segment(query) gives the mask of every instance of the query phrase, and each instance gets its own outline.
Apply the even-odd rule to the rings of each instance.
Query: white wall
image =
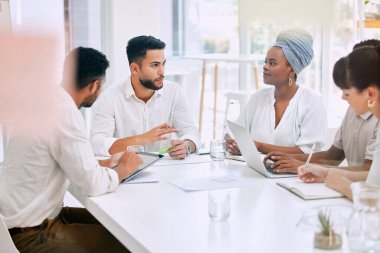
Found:
[[[47,36],[53,36],[57,38],[58,46],[57,63],[58,73],[62,73],[63,63],[65,55],[65,47],[64,16],[64,5],[63,0],[10,0],[10,4],[12,28],[14,34],[25,34]],[[62,76],[58,76],[56,81],[59,82]]]
[[[108,1],[103,1],[102,12],[102,38],[103,50],[110,61],[111,65],[107,73],[107,86],[119,82],[123,81],[129,76],[129,67],[126,52],[126,47],[128,40],[136,36],[143,35],[147,35],[158,36],[160,32],[160,15],[165,15],[165,11],[161,12],[159,0],[142,0],[136,1],[114,0],[110,0]]]

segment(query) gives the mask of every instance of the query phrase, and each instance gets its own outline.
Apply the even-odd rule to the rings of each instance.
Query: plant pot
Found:
[[[320,233],[315,233],[314,240],[314,246],[315,248],[331,250],[338,249],[342,246],[342,236],[334,232],[329,235],[325,235]]]

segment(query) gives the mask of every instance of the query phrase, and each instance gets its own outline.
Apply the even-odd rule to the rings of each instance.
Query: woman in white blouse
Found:
[[[313,57],[313,51],[312,46],[313,40],[310,34],[305,31],[299,29],[285,30],[279,34],[273,47],[271,47],[267,53],[263,70],[263,77],[264,83],[273,86],[266,89],[260,90],[253,94],[245,110],[238,118],[237,123],[247,128],[251,134],[259,151],[265,153],[275,150],[293,154],[300,153],[310,153],[312,146],[316,143],[316,150],[320,150],[324,144],[327,127],[327,122],[326,111],[321,96],[303,87],[298,85],[297,77],[304,68],[309,65]],[[229,152],[233,154],[240,154],[239,148],[234,140],[230,139],[227,141]]]

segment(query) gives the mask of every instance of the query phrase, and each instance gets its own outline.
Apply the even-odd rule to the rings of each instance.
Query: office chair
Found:
[[[0,252],[13,253],[19,253],[19,252],[15,246],[12,239],[10,235],[7,227],[3,219],[3,215],[1,213],[0,216],[0,236],[1,240],[0,247]]]

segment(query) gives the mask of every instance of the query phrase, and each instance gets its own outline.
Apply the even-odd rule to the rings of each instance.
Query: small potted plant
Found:
[[[380,0],[364,0],[364,17],[367,19],[372,20],[376,20],[380,19]]]
[[[314,247],[321,249],[327,249],[331,250],[340,248],[342,244],[342,239],[341,235],[335,232],[333,228],[333,225],[330,219],[330,215],[326,212],[322,211],[318,211],[318,219],[321,229],[320,231],[315,233],[314,240]]]

